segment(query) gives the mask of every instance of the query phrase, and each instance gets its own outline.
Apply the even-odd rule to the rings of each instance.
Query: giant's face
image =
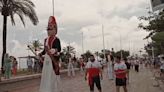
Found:
[[[51,28],[53,29],[47,29],[48,36],[55,35],[57,34],[57,32],[56,28]]]
[[[48,24],[48,26],[47,30],[48,36],[55,35],[57,34],[57,26],[56,21],[54,16],[50,16]]]

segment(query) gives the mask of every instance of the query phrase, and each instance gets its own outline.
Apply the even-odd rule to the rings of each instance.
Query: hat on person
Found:
[[[50,16],[49,19],[48,24],[47,31],[56,29],[57,32],[57,25],[56,20],[54,16]]]

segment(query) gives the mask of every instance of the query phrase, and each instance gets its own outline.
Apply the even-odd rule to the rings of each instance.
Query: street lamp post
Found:
[[[104,31],[104,25],[102,23],[102,31],[103,43],[103,48],[104,60],[105,58],[105,44]]]
[[[120,52],[121,60],[123,58],[122,45],[122,40],[121,33],[116,30],[117,34],[118,32],[120,37],[119,43],[120,41]],[[117,28],[116,27],[116,29],[117,29]]]
[[[52,8],[53,12],[52,11],[53,15],[54,17],[54,0],[52,0],[52,6],[53,10]]]
[[[83,31],[82,34],[82,54],[84,54],[84,42]]]
[[[120,36],[120,47],[121,59],[123,58],[122,47],[122,38],[120,33],[119,32]]]
[[[105,43],[104,30],[104,25],[103,24],[104,20],[103,7],[103,2],[101,0],[102,5],[101,9],[101,13],[102,17],[101,18],[102,28],[102,32],[103,44],[103,50],[104,60],[105,58]]]

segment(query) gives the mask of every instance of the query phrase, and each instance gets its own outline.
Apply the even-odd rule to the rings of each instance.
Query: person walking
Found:
[[[136,58],[135,63],[135,71],[138,72],[139,72],[139,62],[138,58]]]
[[[34,73],[39,73],[41,69],[39,60],[36,56],[34,59]]]
[[[126,65],[127,69],[127,82],[129,85],[129,78],[130,68],[131,66],[130,61],[129,63],[127,58],[124,58],[124,61]]]
[[[13,60],[12,64],[13,62],[12,67],[13,68],[12,71],[14,76],[16,76],[17,72],[17,69],[18,63],[15,57],[14,56]]]
[[[135,65],[135,59],[133,58],[131,58],[131,69],[134,69]]]
[[[27,62],[28,72],[31,73],[32,73],[33,67],[32,68],[33,64],[33,61],[31,57],[29,56],[28,55]]]
[[[108,60],[107,65],[107,71],[108,77],[111,81],[112,80],[114,79],[114,69],[113,60],[113,56],[111,54],[107,56],[107,62]]]
[[[68,69],[68,75],[70,78],[71,74],[74,78],[75,75],[75,72],[73,64],[73,61],[71,57],[69,58]]]
[[[88,79],[88,82],[90,87],[90,92],[94,92],[94,84],[96,84],[96,88],[97,87],[99,92],[103,92],[102,91],[100,80],[101,79],[103,78],[102,73],[102,64],[101,66],[100,62],[96,61],[93,55],[90,56],[90,61],[87,62],[86,67],[85,79]],[[88,78],[87,77],[88,75]]]
[[[162,57],[160,63],[161,63],[160,66],[160,72],[161,70],[160,74],[163,78],[164,76],[164,57]]]
[[[6,53],[4,59],[4,63],[5,75],[5,79],[9,79],[11,76],[11,64],[12,62],[10,58],[8,53]]]
[[[126,80],[127,80],[126,77],[127,72],[127,68],[125,63],[121,61],[121,57],[119,56],[116,57],[116,62],[114,66],[114,69],[116,78],[115,82],[116,86],[116,92],[120,92],[120,87],[122,86],[124,90],[124,92],[129,92],[127,91]]]
[[[83,58],[80,58],[80,63],[79,61],[80,65],[80,70],[82,74],[83,72],[85,67],[84,60]]]

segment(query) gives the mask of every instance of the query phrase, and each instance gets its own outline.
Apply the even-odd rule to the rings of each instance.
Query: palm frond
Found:
[[[0,1],[0,7],[2,8],[3,5],[1,0]]]
[[[21,4],[24,6],[23,8],[25,10],[24,14],[26,16],[29,17],[30,20],[31,20],[31,21],[34,25],[37,25],[38,22],[40,22],[38,21],[38,17],[36,16],[36,13],[34,9],[35,6],[30,0],[23,0]],[[18,2],[19,4],[20,2]],[[28,11],[27,13],[26,11]],[[23,1],[25,1],[23,2]],[[25,8],[24,8],[25,7]]]
[[[23,14],[17,11],[16,13],[17,13],[21,20],[24,26],[25,26],[25,22],[24,19]]]
[[[35,11],[34,8],[35,7],[34,3],[30,0],[8,0],[7,2],[9,10],[12,23],[15,25],[14,18],[14,14],[17,14],[20,18],[24,26],[25,26],[25,23],[24,16],[28,17],[33,24],[36,25],[37,25],[39,21]],[[4,0],[0,0],[2,4],[4,3]]]
[[[3,3],[2,0],[0,0],[0,12],[2,12]]]
[[[23,0],[22,2],[29,4],[33,7],[35,7],[34,3],[32,1],[28,0]]]
[[[40,42],[39,40],[35,40],[31,42],[30,41],[30,45],[33,50],[39,51],[43,49],[43,47],[41,46],[43,46]]]
[[[4,0],[4,3],[6,1],[7,6],[8,5],[12,2],[14,2],[14,0],[8,0]]]
[[[4,4],[4,0],[1,0],[0,2],[1,2],[3,6]]]
[[[12,12],[11,17],[10,15],[12,25],[15,25],[14,14]]]
[[[2,12],[2,7],[0,5],[0,12]]]

